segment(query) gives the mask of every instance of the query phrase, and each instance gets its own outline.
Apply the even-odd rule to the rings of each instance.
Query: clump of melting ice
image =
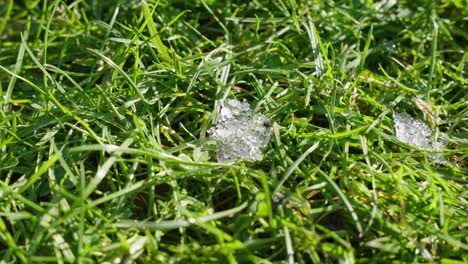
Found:
[[[262,159],[262,150],[269,142],[271,131],[271,125],[268,119],[263,114],[252,114],[249,103],[245,101],[240,101],[233,99],[229,99],[222,103],[218,121],[216,125],[208,131],[212,138],[217,141],[217,160],[221,161],[237,159],[244,159],[253,161]]]
[[[432,152],[437,152],[442,150],[446,145],[446,141],[437,141],[434,136],[433,131],[423,122],[410,116],[409,114],[405,113],[393,113],[394,126],[396,133],[396,138],[400,141],[418,148],[424,150]],[[432,157],[436,162],[440,162],[444,159],[441,155],[436,155]]]

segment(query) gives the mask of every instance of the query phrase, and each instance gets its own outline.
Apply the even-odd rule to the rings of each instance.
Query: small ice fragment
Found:
[[[410,116],[409,114],[405,113],[393,113],[394,126],[396,133],[396,138],[400,141],[418,148],[424,150],[432,152],[437,152],[442,150],[446,146],[446,142],[441,140],[439,141],[436,140],[431,129],[423,122]],[[436,162],[440,162],[444,159],[440,155],[436,155],[432,157]]]
[[[261,114],[252,114],[249,103],[245,101],[240,101],[233,99],[229,99],[222,103],[218,121],[216,125],[208,131],[212,138],[217,141],[217,160],[222,161],[236,159],[244,159],[253,161],[262,159],[262,154],[261,150],[268,144],[271,132],[271,126],[267,118]]]
[[[430,128],[424,123],[420,120],[415,119],[406,113],[394,113],[393,116],[394,120],[394,124],[396,132],[396,136],[399,141],[403,142],[421,149],[426,149],[430,148],[432,132]]]

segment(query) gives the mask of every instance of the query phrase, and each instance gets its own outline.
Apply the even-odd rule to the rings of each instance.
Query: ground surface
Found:
[[[3,263],[16,262],[137,263],[271,263],[347,263],[424,262],[467,263],[467,97],[467,1],[315,1],[311,0],[247,1],[186,0],[110,1],[62,1],[4,0],[0,2],[0,258]],[[255,111],[267,115],[273,132],[262,161],[216,162],[216,147],[206,131],[213,126],[224,98],[246,99]],[[393,125],[393,112],[405,112],[429,125],[447,144],[434,163],[434,154],[397,141]]]

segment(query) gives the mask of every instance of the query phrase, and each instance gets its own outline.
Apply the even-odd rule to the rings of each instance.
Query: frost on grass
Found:
[[[396,133],[396,138],[400,141],[418,148],[424,150],[431,152],[438,152],[442,150],[446,145],[446,141],[437,141],[432,130],[423,122],[410,116],[409,114],[405,113],[394,113],[393,116],[394,122],[394,126]],[[443,158],[440,154],[436,154],[431,157],[434,161],[439,162],[443,162]]]
[[[242,159],[254,161],[262,159],[262,150],[269,142],[271,131],[271,126],[269,121],[263,114],[252,114],[249,103],[245,101],[240,101],[233,99],[229,99],[222,103],[217,124],[208,131],[212,138],[217,141],[217,160],[220,161]]]

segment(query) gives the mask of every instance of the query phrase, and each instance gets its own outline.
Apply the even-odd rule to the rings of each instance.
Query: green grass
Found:
[[[59,262],[96,263],[401,263],[416,262],[467,263],[468,157],[467,4],[465,0],[417,1],[316,1],[312,0],[244,1],[190,0],[66,1],[0,0],[0,255],[1,263]],[[273,135],[261,162],[216,163],[214,143],[206,132],[214,123],[222,100],[227,98],[245,99],[272,121]],[[429,154],[396,140],[391,113],[404,111],[426,121],[449,142],[442,154],[447,163],[433,163]]]

